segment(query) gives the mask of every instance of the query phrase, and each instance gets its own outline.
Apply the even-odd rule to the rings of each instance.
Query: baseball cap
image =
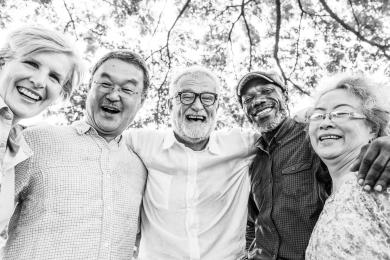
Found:
[[[239,82],[236,88],[236,93],[238,100],[241,105],[241,93],[245,85],[250,81],[254,79],[261,79],[273,84],[274,84],[281,88],[283,92],[287,92],[287,88],[285,83],[283,79],[280,75],[280,74],[275,71],[257,71],[253,72],[250,72],[243,76]]]

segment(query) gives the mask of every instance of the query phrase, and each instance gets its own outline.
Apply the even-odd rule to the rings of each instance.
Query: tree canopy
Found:
[[[221,81],[222,91],[217,127],[221,127],[246,124],[244,115],[235,98],[234,90],[239,78],[249,71],[277,68],[287,82],[291,99],[290,107],[299,107],[303,98],[309,96],[317,86],[319,79],[328,74],[348,70],[358,70],[373,74],[390,75],[390,9],[388,0],[216,0],[210,1],[196,0],[24,0],[0,0],[0,31],[24,24],[41,24],[67,33],[77,41],[77,47],[85,59],[88,67],[108,50],[125,48],[138,52],[146,59],[151,71],[151,88],[147,100],[132,126],[166,127],[170,124],[167,104],[169,84],[173,73],[179,68],[194,64],[203,65],[214,71]],[[81,118],[84,112],[87,88],[85,83],[81,88],[74,91],[69,104],[60,109],[52,108],[45,116],[64,118],[58,123],[70,123]]]

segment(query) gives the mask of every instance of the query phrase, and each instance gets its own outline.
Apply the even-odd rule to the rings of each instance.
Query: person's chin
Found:
[[[186,137],[192,139],[198,140],[202,140],[208,138],[209,132],[210,132],[208,127],[203,125],[201,125],[196,127],[192,126],[188,126],[183,128],[183,132]]]
[[[343,153],[336,147],[320,147],[319,149],[318,147],[316,153],[318,154],[320,158],[327,160],[331,160],[338,157],[338,156]]]
[[[9,106],[15,117],[18,117],[19,119],[23,119],[32,117],[40,113],[40,112],[44,110],[42,108],[41,110],[38,104],[34,104],[28,105],[21,103],[17,103],[10,106]]]

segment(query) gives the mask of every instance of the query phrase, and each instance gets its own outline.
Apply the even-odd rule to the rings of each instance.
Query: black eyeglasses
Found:
[[[199,96],[201,103],[205,106],[210,106],[214,104],[218,97],[219,96],[215,93],[207,92],[198,93],[187,91],[183,92],[178,92],[176,96],[176,98],[178,97],[181,103],[185,105],[190,105],[194,103],[196,98]]]

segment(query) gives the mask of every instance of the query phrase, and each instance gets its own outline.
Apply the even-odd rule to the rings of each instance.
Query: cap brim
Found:
[[[237,95],[240,96],[241,96],[241,91],[244,86],[250,81],[254,79],[263,79],[271,83],[275,84],[279,86],[280,85],[269,77],[260,73],[256,72],[252,72],[247,74],[240,80],[237,90]]]

